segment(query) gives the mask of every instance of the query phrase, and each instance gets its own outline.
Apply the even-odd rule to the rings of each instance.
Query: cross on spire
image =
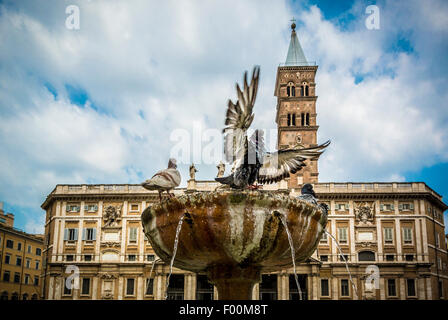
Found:
[[[290,20],[292,22],[291,27],[292,30],[295,31],[295,27],[296,27],[295,21],[296,21],[294,17]]]

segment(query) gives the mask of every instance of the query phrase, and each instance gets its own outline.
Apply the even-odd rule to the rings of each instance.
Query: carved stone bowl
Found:
[[[217,286],[219,299],[251,299],[253,285],[260,281],[261,272],[271,272],[283,270],[293,266],[290,246],[285,228],[281,220],[284,216],[293,240],[296,262],[303,262],[314,252],[327,222],[327,216],[316,206],[280,193],[264,191],[229,191],[199,192],[174,197],[145,209],[142,215],[143,228],[156,253],[168,265],[172,257],[177,227],[180,220],[184,215],[182,228],[179,234],[177,251],[174,261],[174,267],[195,272],[206,272],[209,280]]]

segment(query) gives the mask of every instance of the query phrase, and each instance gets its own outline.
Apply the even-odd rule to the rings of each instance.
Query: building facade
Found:
[[[41,286],[42,282],[41,278],[42,268],[43,244],[43,236],[26,233],[13,227],[14,221],[14,215],[10,213],[5,214],[0,208],[0,300],[36,300],[40,299],[42,295]]]
[[[447,207],[440,196],[423,182],[401,183],[388,183],[376,182],[318,183],[318,161],[310,161],[302,171],[274,185],[264,186],[265,189],[287,191],[293,197],[299,194],[301,186],[307,182],[312,183],[320,201],[327,203],[330,208],[327,230],[331,236],[324,236],[311,258],[297,266],[300,286],[306,299],[448,299],[447,247],[443,214]],[[207,282],[205,275],[188,272],[174,268],[167,291],[168,266],[158,259],[142,231],[140,215],[147,206],[158,201],[158,194],[149,192],[138,185],[57,185],[41,206],[46,211],[45,240],[45,258],[43,272],[43,291],[46,299],[172,299],[218,299],[216,289]],[[298,145],[311,146],[317,144],[316,82],[317,65],[307,61],[299,42],[293,24],[290,45],[285,63],[278,67],[275,89],[277,104],[278,148],[284,148]],[[298,299],[298,293],[292,268],[281,272],[262,275],[261,283],[254,287],[253,299]],[[175,189],[174,194],[180,195],[186,192],[210,192],[218,186],[218,182],[189,179],[187,188]]]

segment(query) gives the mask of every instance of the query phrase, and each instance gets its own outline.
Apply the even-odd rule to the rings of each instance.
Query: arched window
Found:
[[[309,113],[306,113],[306,119],[305,123],[306,121],[306,126],[309,126],[310,124],[309,117]]]
[[[34,293],[31,298],[31,300],[38,300],[38,295],[35,293]]]
[[[301,113],[301,126],[305,126],[305,114],[303,113]]]
[[[375,261],[375,253],[371,251],[360,251],[358,255],[358,261]]]
[[[0,297],[0,300],[8,300],[8,296],[9,296],[7,291],[3,291]]]
[[[26,293],[24,293],[22,297],[22,300],[28,300],[28,294]]]
[[[295,126],[296,124],[296,114],[292,114],[292,126]]]
[[[291,124],[291,114],[288,113],[287,116],[287,126],[290,126]]]
[[[18,293],[14,292],[13,294],[12,292],[11,300],[19,300],[19,298]]]
[[[307,83],[305,82],[303,82],[301,86],[301,96],[309,96],[309,87]]]
[[[290,97],[295,97],[295,87],[293,82],[289,82],[287,86],[287,96]]]

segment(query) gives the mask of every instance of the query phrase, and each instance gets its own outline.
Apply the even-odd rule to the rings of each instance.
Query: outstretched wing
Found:
[[[224,136],[224,154],[227,162],[234,162],[233,168],[237,167],[244,160],[244,156],[247,149],[247,137],[246,132],[253,120],[254,116],[252,112],[256,97],[258,86],[260,67],[256,66],[253,71],[252,78],[249,86],[247,82],[247,70],[244,75],[244,83],[243,92],[240,88],[238,84],[236,86],[238,99],[235,105],[229,98],[228,105],[226,114],[225,127],[223,130]]]
[[[273,153],[267,153],[263,159],[263,164],[259,171],[258,182],[262,184],[268,184],[279,181],[285,178],[289,177],[290,173],[294,174],[306,165],[304,160],[311,159],[318,159],[320,155],[324,152],[324,149],[330,144],[330,140],[320,145],[314,147],[304,148],[294,148],[286,149]]]

